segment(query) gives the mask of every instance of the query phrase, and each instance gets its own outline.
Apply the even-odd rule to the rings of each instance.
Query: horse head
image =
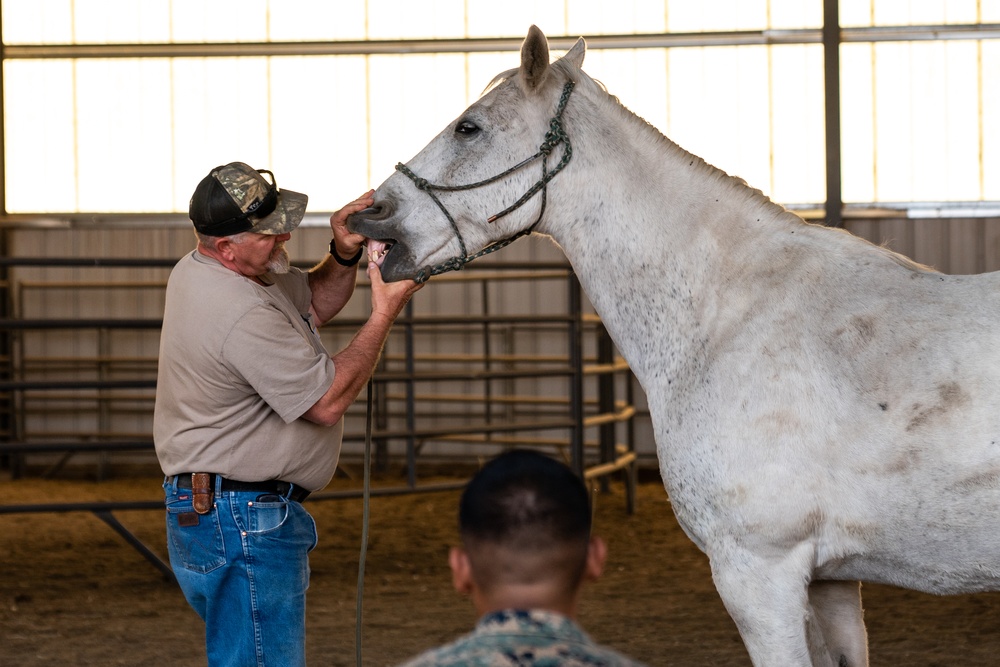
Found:
[[[560,59],[550,64],[547,38],[533,25],[522,45],[520,67],[497,76],[487,93],[462,113],[408,163],[397,165],[396,172],[376,189],[374,206],[351,216],[347,224],[353,232],[369,237],[369,255],[376,255],[385,281],[413,278],[421,282],[434,274],[461,268],[467,261],[501,246],[545,222],[549,182],[570,162],[571,147],[560,121],[585,54],[585,44],[582,38]]]

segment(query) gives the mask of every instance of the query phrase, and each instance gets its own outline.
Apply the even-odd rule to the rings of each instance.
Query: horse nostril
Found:
[[[376,202],[371,206],[355,214],[360,218],[364,218],[368,220],[378,221],[387,219],[393,214],[393,206],[386,200]]]

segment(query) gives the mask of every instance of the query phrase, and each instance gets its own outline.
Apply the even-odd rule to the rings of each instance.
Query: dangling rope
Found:
[[[369,378],[368,388],[364,453],[363,496],[362,540],[359,563],[356,604],[356,667],[362,667],[362,621],[364,578],[365,565],[368,541],[369,516],[370,504],[370,480],[374,387],[373,378]]]
[[[416,187],[430,197],[447,218],[459,242],[460,254],[436,266],[423,267],[413,279],[418,283],[423,283],[434,275],[463,268],[470,261],[505,247],[517,239],[532,232],[543,216],[547,201],[547,185],[569,162],[572,157],[572,146],[568,135],[562,125],[562,116],[575,84],[571,79],[565,84],[554,117],[550,118],[549,129],[536,154],[492,177],[471,184],[452,186],[433,184],[420,177],[402,163],[396,164],[396,169],[411,179]],[[468,254],[467,247],[456,222],[434,191],[451,192],[475,189],[497,181],[541,158],[541,177],[517,200],[502,211],[490,217],[487,222],[491,223],[522,206],[536,194],[542,191],[542,203],[538,217],[532,225],[509,238],[495,243],[472,255]],[[564,147],[561,159],[550,172],[547,167],[548,156],[561,143]]]

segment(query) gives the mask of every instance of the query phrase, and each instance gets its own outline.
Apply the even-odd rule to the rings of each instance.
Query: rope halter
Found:
[[[433,184],[418,176],[403,163],[398,163],[395,168],[412,180],[416,187],[430,196],[449,222],[459,242],[461,254],[438,265],[425,267],[418,272],[414,279],[418,283],[426,282],[431,276],[460,269],[473,260],[501,249],[523,236],[530,234],[542,219],[547,203],[547,185],[569,162],[572,156],[571,142],[562,124],[562,114],[575,85],[572,79],[565,84],[555,114],[549,121],[549,128],[537,153],[497,175],[471,184],[453,186]],[[456,222],[435,192],[452,192],[476,189],[500,180],[539,159],[541,160],[541,177],[519,198],[511,205],[486,220],[492,223],[519,208],[541,190],[542,202],[538,218],[527,228],[506,239],[491,244],[469,256],[464,240]],[[562,158],[550,172],[547,167],[547,160],[552,151],[560,144],[564,145]]]

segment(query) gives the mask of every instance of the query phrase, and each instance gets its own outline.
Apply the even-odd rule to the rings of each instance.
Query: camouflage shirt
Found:
[[[570,619],[555,612],[536,610],[527,611],[503,610],[482,616],[473,632],[448,645],[428,651],[405,663],[404,667],[445,667],[450,666],[483,667],[492,666],[541,667],[591,667],[595,666],[618,667],[642,667],[641,664],[596,644]]]

